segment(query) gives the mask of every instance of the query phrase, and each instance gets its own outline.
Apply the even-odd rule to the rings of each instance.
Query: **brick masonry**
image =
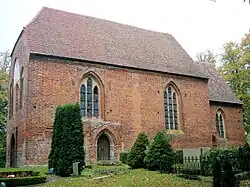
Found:
[[[85,74],[91,72],[98,76],[103,85],[103,89],[101,95],[101,119],[95,120],[84,120],[83,122],[85,133],[85,149],[87,153],[87,158],[93,163],[96,159],[96,145],[97,139],[101,132],[105,132],[110,137],[114,144],[112,153],[114,159],[119,159],[119,151],[130,149],[139,132],[145,131],[152,140],[156,133],[164,128],[164,90],[169,84],[176,88],[178,97],[180,131],[169,132],[175,134],[175,138],[172,143],[173,147],[177,149],[207,147],[212,147],[212,135],[218,136],[216,131],[215,118],[215,114],[218,108],[222,109],[225,115],[227,140],[227,145],[239,145],[244,143],[244,133],[242,117],[242,108],[239,106],[231,106],[220,103],[209,103],[208,88],[207,80],[203,79],[181,76],[121,68],[91,63],[68,60],[61,60],[53,58],[33,58],[29,60],[29,54],[21,37],[18,42],[14,52],[12,58],[18,57],[20,60],[20,65],[24,67],[24,71],[23,108],[15,113],[13,117],[8,121],[7,146],[7,167],[10,163],[11,137],[15,132],[17,126],[18,128],[17,149],[17,166],[28,165],[46,164],[50,148],[53,121],[55,109],[57,105],[69,103],[74,103],[79,101],[79,94],[80,84]],[[10,75],[10,80],[12,80],[13,74],[12,69]]]
[[[120,129],[121,125],[116,123],[106,122],[100,119],[89,119],[83,118],[84,132],[85,157],[85,161],[89,164],[95,162],[97,157],[97,143],[98,139],[103,132],[108,138],[110,143],[110,159],[113,160],[119,160],[119,150],[123,149],[122,148],[121,145],[121,141],[122,137],[120,133]]]
[[[216,119],[216,111],[220,109],[222,110],[224,119],[225,121],[225,126],[226,138],[227,139],[223,140],[224,139],[220,140],[217,135],[217,138],[220,143],[221,147],[237,145],[242,144],[245,140],[245,132],[243,126],[242,127],[243,121],[243,114],[242,107],[238,106],[227,105],[219,103],[212,102],[210,106],[211,106],[211,111],[212,121],[215,121]],[[212,133],[216,135],[216,131]]]

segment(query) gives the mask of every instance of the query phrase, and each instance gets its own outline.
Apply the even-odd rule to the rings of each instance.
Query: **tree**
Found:
[[[5,143],[6,125],[7,121],[8,107],[8,98],[7,94],[8,80],[8,73],[0,71],[0,149],[1,147],[3,148],[5,147]]]
[[[241,42],[238,43],[234,42],[230,42],[226,43],[223,47],[223,51],[221,55],[221,65],[219,68],[219,70],[223,77],[225,79],[232,90],[236,95],[244,104],[243,111],[244,109],[244,123],[246,127],[246,130],[249,130],[250,120],[250,32],[249,32],[242,38]]]
[[[166,172],[172,172],[174,161],[174,157],[175,155],[173,150],[170,144],[171,137],[167,136],[162,132],[158,132],[154,139],[154,141],[150,147],[149,151],[145,159],[145,161],[147,168],[154,171],[154,170],[158,170]]]
[[[8,97],[7,93],[8,85],[8,72],[10,64],[10,55],[8,51],[4,51],[6,52],[0,52],[0,148],[5,148],[6,125],[7,121],[8,107]]]
[[[79,170],[81,171],[83,167],[81,167],[85,164],[84,160],[83,139],[83,126],[81,121],[80,108],[79,104],[68,104],[66,105],[57,107],[53,127],[53,133],[51,147],[51,151],[49,155],[49,168],[54,168],[56,174],[65,177],[70,176],[73,171],[73,166],[72,166],[74,162],[80,162],[80,166]]]
[[[208,50],[204,52],[197,53],[196,57],[197,61],[201,62],[212,63],[212,64],[216,64],[216,59],[217,57],[212,51]]]
[[[52,137],[51,148],[50,153],[48,159],[48,168],[57,168],[57,163],[55,159],[57,158],[58,154],[58,152],[55,152],[56,148],[57,147],[55,146],[60,144],[60,133],[59,128],[60,130],[60,125],[62,122],[62,117],[60,116],[62,107],[60,106],[59,105],[56,109],[54,121],[53,126],[53,132]]]
[[[4,52],[0,52],[0,70],[4,72],[8,72],[9,71],[11,59],[9,51],[8,50]]]
[[[149,147],[149,142],[148,138],[146,134],[142,132],[143,133],[139,133],[136,140],[133,145],[129,154],[127,160],[129,166],[134,169],[139,168],[144,168],[145,166],[144,160],[146,156],[146,152],[148,145]]]

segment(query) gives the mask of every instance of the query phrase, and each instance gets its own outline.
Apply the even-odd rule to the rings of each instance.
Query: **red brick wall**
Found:
[[[25,101],[26,104],[22,111],[27,114],[24,137],[25,137],[25,156],[26,160],[25,164],[39,164],[46,163],[50,148],[51,136],[55,107],[60,104],[73,103],[79,101],[79,93],[80,83],[84,75],[89,72],[93,72],[98,75],[102,82],[104,87],[102,120],[120,124],[120,147],[127,149],[131,147],[138,133],[142,131],[146,132],[152,140],[156,133],[164,128],[164,100],[163,93],[165,88],[169,82],[173,82],[178,89],[180,108],[180,125],[181,131],[173,141],[174,148],[187,148],[212,147],[212,134],[215,130],[215,121],[213,111],[210,107],[209,102],[207,82],[202,79],[134,70],[80,62],[76,62],[59,60],[33,59],[27,67],[28,74],[27,79],[28,86],[27,90],[28,96]],[[228,138],[233,143],[238,143],[243,142],[242,135],[242,127],[234,134],[230,126]],[[234,116],[235,107],[225,108],[225,113],[229,112],[228,120],[235,125],[239,118],[242,125],[242,118],[241,114]],[[13,119],[10,124],[15,124]]]
[[[177,148],[184,148],[206,146],[211,146],[211,132],[210,112],[207,83],[203,80],[180,76],[166,75],[133,70],[115,68],[106,66],[74,63],[68,63],[64,61],[54,60],[53,62],[38,60],[31,60],[29,68],[29,89],[28,114],[26,135],[27,141],[27,164],[32,164],[36,162],[44,162],[49,151],[49,141],[43,143],[44,149],[34,149],[33,146],[37,145],[39,137],[48,137],[52,127],[55,108],[58,104],[75,103],[79,98],[79,84],[83,75],[90,71],[95,72],[100,78],[104,86],[104,109],[103,120],[119,123],[121,127],[122,141],[124,145],[124,149],[130,148],[139,132],[144,131],[149,134],[152,140],[156,133],[164,128],[164,103],[163,92],[165,87],[170,81],[174,82],[180,92],[181,111],[182,121],[181,128],[184,134],[177,137],[173,144]],[[47,135],[42,135],[47,131]]]
[[[243,125],[243,120],[242,107],[238,105],[231,105],[219,103],[212,102],[214,103],[211,103],[211,111],[212,121],[214,129],[214,134],[217,134],[218,137],[218,135],[216,131],[216,113],[218,110],[218,109],[222,110],[224,118],[225,123],[226,143],[228,145],[240,145],[244,144],[245,137],[245,133]]]
[[[8,116],[7,127],[7,132],[6,145],[7,149],[6,160],[6,165],[9,166],[10,162],[10,150],[11,138],[12,134],[16,135],[16,127],[18,127],[18,136],[17,140],[15,140],[17,143],[16,148],[17,146],[17,164],[22,166],[25,162],[25,152],[26,148],[25,135],[26,128],[27,110],[28,85],[28,72],[27,72],[29,61],[29,50],[27,44],[25,40],[24,35],[21,34],[19,39],[16,44],[15,48],[12,55],[11,62],[11,66],[9,78],[9,92],[10,94],[10,84],[13,83],[13,77],[14,65],[15,59],[18,59],[20,66],[20,72],[22,68],[23,70],[23,95],[22,93],[23,106],[21,110],[17,110],[17,112],[15,108],[16,106],[15,100],[16,101],[15,85],[13,85],[13,102],[14,102],[12,106],[13,110],[13,117]],[[20,83],[20,79],[17,84],[21,87]],[[9,102],[10,100],[10,95],[9,93],[8,96]],[[11,105],[10,107],[9,105],[9,111],[10,109]]]

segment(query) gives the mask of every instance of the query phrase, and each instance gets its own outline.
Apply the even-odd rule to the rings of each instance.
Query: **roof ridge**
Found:
[[[170,33],[165,32],[161,32],[153,30],[143,28],[138,26],[126,24],[127,23],[122,23],[117,21],[113,21],[105,18],[96,17],[88,15],[86,15],[78,13],[72,12],[65,10],[53,8],[44,6],[37,15],[38,16],[41,11],[46,9],[50,10],[57,11],[64,13],[75,15],[83,17],[88,17],[88,18],[101,20],[103,21],[112,23],[126,26],[136,28],[142,30],[156,33],[163,34],[170,36],[172,36],[174,38]]]

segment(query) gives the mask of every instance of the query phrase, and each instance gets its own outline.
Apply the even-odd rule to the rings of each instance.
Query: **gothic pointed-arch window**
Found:
[[[96,85],[94,88],[94,117],[98,117],[98,88]]]
[[[20,109],[22,109],[23,105],[23,80],[24,82],[23,73],[23,67],[22,67],[20,75],[20,102],[19,106],[20,104]]]
[[[220,138],[225,138],[225,125],[223,116],[221,112],[222,111],[217,111],[216,116],[216,129],[218,134]]]
[[[100,87],[99,89],[99,85],[96,80],[96,79],[91,76],[88,76],[83,79],[82,84],[80,88],[80,107],[81,115],[87,117],[99,117],[100,113],[100,103],[99,99],[100,99],[99,93]]]
[[[20,105],[20,89],[18,84],[16,84],[15,89],[15,111],[17,112],[20,108],[19,103]]]
[[[86,88],[84,84],[82,86],[81,84],[80,93],[80,107],[81,115],[84,116],[86,115]]]
[[[165,122],[165,128],[167,129],[174,130],[178,130],[179,128],[178,110],[178,106],[177,95],[175,90],[172,86],[168,86],[164,92],[164,104]]]
[[[13,115],[13,81],[10,85],[10,96],[9,111],[9,119],[11,119]]]
[[[17,112],[20,108],[21,107],[20,104],[20,75],[21,74],[20,71],[20,66],[19,61],[16,57],[14,64],[13,71],[13,84],[12,93],[12,97],[15,97],[10,99],[14,100],[13,101],[12,105],[15,110],[13,108],[12,112]]]
[[[92,79],[90,78],[88,78],[87,83],[87,115],[88,117],[92,117],[92,98],[93,100],[92,93]]]
[[[14,79],[14,85],[16,85],[20,78],[20,67],[18,59],[15,59],[14,66],[14,77],[13,75]]]

